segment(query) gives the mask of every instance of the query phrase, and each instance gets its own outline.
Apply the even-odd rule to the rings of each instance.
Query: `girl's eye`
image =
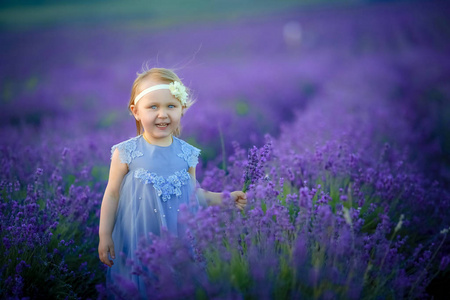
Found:
[[[175,105],[169,105],[169,108],[175,108]]]
[[[150,105],[150,109],[156,109],[158,107],[156,105],[152,105],[151,107]]]

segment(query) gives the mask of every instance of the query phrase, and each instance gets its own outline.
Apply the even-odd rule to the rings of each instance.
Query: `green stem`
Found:
[[[220,124],[218,124],[218,127],[221,144],[222,156],[222,169],[226,172],[227,172],[226,157],[225,147],[223,134],[222,131]]]

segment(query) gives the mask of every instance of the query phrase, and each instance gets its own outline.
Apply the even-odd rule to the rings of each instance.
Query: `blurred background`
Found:
[[[278,137],[283,124],[289,124],[312,103],[329,102],[356,95],[364,89],[354,79],[360,80],[373,89],[371,97],[386,100],[408,124],[402,138],[383,133],[383,140],[392,140],[409,145],[411,158],[419,162],[428,175],[449,182],[450,133],[449,114],[449,62],[447,55],[449,37],[448,4],[440,1],[333,1],[319,0],[163,1],[18,1],[6,0],[0,4],[0,106],[0,123],[4,140],[25,134],[22,130],[31,130],[28,141],[44,137],[62,142],[61,138],[92,135],[91,141],[107,134],[109,143],[134,135],[134,125],[126,109],[132,82],[143,66],[173,68],[193,90],[197,103],[185,117],[183,137],[202,147],[205,161],[219,156],[223,144],[229,151],[234,140],[246,146],[261,143],[266,132]],[[328,84],[336,85],[342,94],[335,97],[326,92]],[[361,103],[370,101],[360,98]]]
[[[181,138],[202,149],[201,162],[197,168],[197,179],[210,190],[220,190],[225,186],[227,160],[235,151],[237,141],[245,152],[254,145],[263,146],[268,133],[273,139],[273,147],[278,159],[273,182],[282,186],[283,178],[293,177],[297,188],[307,185],[303,178],[311,178],[310,188],[316,186],[324,173],[331,172],[338,178],[366,172],[355,180],[366,180],[383,202],[399,198],[404,211],[392,206],[393,221],[404,213],[418,244],[448,227],[448,193],[450,185],[450,20],[450,6],[447,1],[291,0],[131,1],[81,0],[24,1],[4,0],[0,2],[0,189],[12,207],[3,214],[6,228],[21,227],[25,221],[8,217],[16,208],[14,199],[22,199],[34,189],[34,199],[56,199],[55,206],[47,205],[48,221],[41,221],[40,229],[46,236],[58,214],[68,216],[55,231],[54,243],[73,234],[89,241],[74,243],[85,247],[93,269],[99,263],[96,256],[99,207],[108,176],[111,146],[135,135],[134,121],[127,109],[132,84],[137,74],[147,67],[172,68],[192,90],[196,102],[182,119],[183,129]],[[440,290],[448,295],[448,267],[447,273],[433,280],[426,291],[436,296]],[[31,281],[46,276],[30,274]],[[235,182],[239,182],[242,170],[238,170]],[[16,269],[12,262],[10,281]],[[92,295],[94,290],[92,285],[85,294]],[[20,235],[10,231],[11,240]],[[441,251],[448,254],[448,242]],[[399,186],[402,192],[393,196]],[[82,258],[76,258],[77,268]]]
[[[439,1],[329,1],[322,0],[242,1],[73,1],[2,1],[0,8],[0,72],[1,102],[0,122],[3,134],[11,141],[16,131],[33,130],[60,141],[62,137],[70,139],[90,134],[93,141],[106,134],[111,142],[134,135],[134,125],[126,109],[132,82],[144,66],[173,68],[193,90],[198,104],[185,116],[183,137],[204,148],[204,160],[211,160],[219,155],[223,144],[229,151],[234,140],[246,146],[262,143],[265,132],[278,137],[283,124],[289,124],[312,103],[329,102],[354,96],[363,89],[354,80],[354,76],[374,89],[372,97],[387,100],[408,125],[409,136],[383,136],[384,140],[393,140],[410,146],[412,159],[419,160],[427,174],[449,181],[449,154],[448,61],[446,53],[449,43],[448,5]],[[338,97],[326,92],[331,83],[342,92]],[[30,134],[29,143],[40,135]],[[360,99],[362,103],[371,101]]]

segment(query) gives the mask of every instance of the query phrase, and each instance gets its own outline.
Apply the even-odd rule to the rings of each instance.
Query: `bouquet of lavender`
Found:
[[[270,139],[263,147],[259,149],[255,146],[249,150],[248,159],[246,167],[243,176],[244,183],[242,191],[245,192],[249,191],[250,186],[256,184],[260,179],[264,177],[264,167],[266,162],[270,159],[271,149],[272,145]]]

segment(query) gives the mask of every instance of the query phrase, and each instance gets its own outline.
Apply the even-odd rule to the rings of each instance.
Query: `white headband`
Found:
[[[139,100],[144,96],[150,92],[162,89],[169,89],[172,95],[181,102],[182,105],[185,106],[188,97],[185,86],[180,83],[181,82],[175,81],[168,84],[161,84],[153,86],[144,90],[140,93],[138,94],[134,100],[134,105],[136,105]]]

